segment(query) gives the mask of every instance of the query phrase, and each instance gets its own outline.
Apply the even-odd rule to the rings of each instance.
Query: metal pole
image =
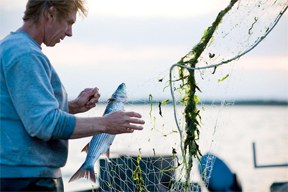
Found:
[[[256,145],[254,141],[252,144],[253,152],[253,156],[254,168],[266,168],[281,167],[288,167],[288,163],[278,164],[273,164],[259,165],[257,164],[256,153]]]

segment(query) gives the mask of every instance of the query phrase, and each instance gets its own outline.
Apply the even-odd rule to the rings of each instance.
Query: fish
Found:
[[[85,161],[72,177],[70,178],[69,182],[71,182],[81,178],[85,178],[92,181],[92,182],[96,183],[96,178],[94,169],[94,165],[100,156],[100,155],[105,154],[109,159],[109,152],[110,146],[112,143],[115,137],[115,135],[104,133],[99,133],[101,134],[94,135],[88,144],[83,148],[82,153],[83,151],[87,152],[87,155]],[[126,87],[125,83],[121,83],[116,90],[112,95],[105,109],[103,116],[115,111],[124,110],[124,106],[127,100],[127,96]]]

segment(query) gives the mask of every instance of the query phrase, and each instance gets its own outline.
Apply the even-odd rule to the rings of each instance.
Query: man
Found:
[[[83,0],[28,0],[23,19],[23,26],[0,41],[0,98],[1,106],[0,111],[1,129],[0,165],[1,191],[29,191],[33,190],[40,191],[64,191],[60,168],[66,164],[69,139],[85,137],[105,132],[110,134],[131,133],[135,130],[142,130],[144,122],[139,113],[118,111],[103,117],[80,118],[72,114],[88,111],[96,105],[100,96],[97,88],[91,88],[83,90],[76,99],[70,102],[67,101],[67,95],[56,72],[46,56],[41,51],[41,44],[53,47],[67,36],[72,37],[72,26],[76,20],[77,13],[87,14]]]

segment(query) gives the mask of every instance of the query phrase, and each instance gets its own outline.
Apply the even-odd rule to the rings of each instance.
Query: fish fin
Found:
[[[110,149],[109,147],[105,154],[108,159],[110,158]]]
[[[89,148],[90,144],[89,142],[81,151],[81,152],[85,152],[88,153]]]
[[[109,150],[105,151],[107,152],[103,154],[106,156],[108,162],[112,162],[110,160],[110,148],[107,149]]]
[[[96,183],[96,177],[94,169],[94,167],[86,167],[84,162],[84,164],[77,170],[77,172],[70,178],[69,182],[71,182],[81,178],[85,178],[92,181],[92,182]]]

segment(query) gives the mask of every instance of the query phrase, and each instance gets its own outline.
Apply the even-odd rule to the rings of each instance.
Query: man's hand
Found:
[[[127,133],[131,133],[135,131],[133,130],[142,130],[143,128],[144,127],[140,125],[142,125],[146,122],[140,118],[142,117],[139,113],[133,112],[116,111],[106,115],[104,117],[106,123],[104,125],[105,129],[104,131],[105,133],[114,134]]]
[[[87,88],[80,93],[77,98],[69,102],[69,113],[73,114],[85,112],[96,106],[96,104],[98,101],[100,96],[99,91],[97,87],[93,88]]]

